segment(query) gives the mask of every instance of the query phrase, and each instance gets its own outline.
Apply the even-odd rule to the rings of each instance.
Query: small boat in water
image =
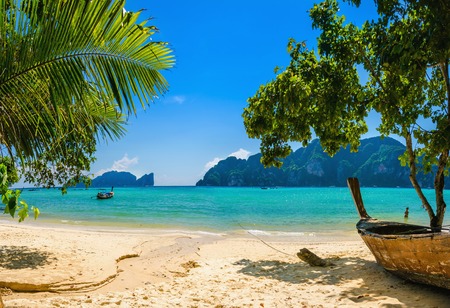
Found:
[[[113,186],[110,192],[98,192],[97,197],[97,199],[109,199],[113,197],[114,195],[113,188],[114,188]]]
[[[348,178],[347,183],[353,197],[354,202],[360,215],[360,219],[356,226],[359,234],[374,256],[378,264],[382,266],[388,271],[405,279],[416,282],[435,286],[443,288],[450,289],[450,233],[448,229],[443,229],[438,232],[434,231],[429,227],[395,222],[381,221],[370,217],[365,210],[360,191],[359,183],[357,178]]]

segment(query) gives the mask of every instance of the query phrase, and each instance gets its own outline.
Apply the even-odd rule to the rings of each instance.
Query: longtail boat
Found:
[[[114,196],[114,192],[98,192],[97,195],[97,199],[109,199],[113,197]]]
[[[360,217],[356,227],[361,237],[374,256],[378,264],[382,266],[385,270],[405,279],[415,282],[426,284],[443,288],[450,289],[450,233],[448,229],[443,229],[439,232],[434,231],[429,227],[396,222],[383,221],[375,219],[369,216],[364,206],[360,190],[359,182],[357,178],[348,178],[347,182]]]
[[[97,199],[109,199],[113,197],[114,195],[114,191],[113,193],[114,186],[113,188],[112,186],[111,191],[107,192],[98,192],[97,195]]]

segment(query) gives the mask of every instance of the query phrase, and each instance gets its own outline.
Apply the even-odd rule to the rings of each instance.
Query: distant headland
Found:
[[[147,187],[154,186],[154,174],[152,173],[143,175],[138,180],[136,176],[128,172],[109,171],[93,179],[90,187],[96,188],[103,187]],[[77,187],[84,187],[83,184],[78,184]]]
[[[412,188],[409,178],[410,171],[408,167],[400,166],[399,156],[405,152],[405,145],[392,138],[375,137],[361,140],[361,144],[357,153],[351,153],[349,148],[342,149],[333,157],[328,156],[323,150],[318,139],[314,140],[306,147],[300,148],[284,159],[284,164],[280,169],[272,167],[266,169],[260,162],[261,154],[252,155],[247,160],[230,157],[221,161],[207,172],[203,178],[197,182],[196,186],[250,186],[273,187],[277,186],[294,187],[326,187],[330,186],[345,187],[347,177],[358,177],[362,185],[368,187],[401,187]],[[432,174],[423,175],[419,174],[418,179],[423,188],[433,187],[433,178]],[[449,181],[445,181],[448,187]]]

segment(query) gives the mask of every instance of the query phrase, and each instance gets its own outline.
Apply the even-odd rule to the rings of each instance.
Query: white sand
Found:
[[[386,272],[376,264],[371,254],[357,234],[345,240],[338,238],[306,238],[289,237],[283,238],[255,237],[249,234],[233,235],[206,234],[164,230],[96,230],[35,227],[20,224],[0,224],[1,237],[0,242],[0,283],[2,287],[2,296],[6,307],[450,307],[450,291],[406,282]],[[296,254],[302,248],[307,248],[321,257],[331,260],[336,266],[323,268],[310,266],[299,260]],[[17,292],[22,290],[42,292]]]

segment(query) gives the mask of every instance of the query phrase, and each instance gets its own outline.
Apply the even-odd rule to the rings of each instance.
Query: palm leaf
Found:
[[[88,135],[113,139],[123,134],[123,121],[120,114],[136,114],[135,98],[144,107],[167,90],[168,85],[160,71],[171,68],[175,62],[172,53],[165,43],[153,42],[151,38],[155,31],[145,23],[137,24],[139,13],[124,12],[125,1],[99,0],[27,0],[7,2],[0,0],[0,61],[3,65],[0,74],[0,142],[10,151],[15,151],[18,156],[33,157],[60,144],[58,140],[67,133],[66,128],[79,126]]]

